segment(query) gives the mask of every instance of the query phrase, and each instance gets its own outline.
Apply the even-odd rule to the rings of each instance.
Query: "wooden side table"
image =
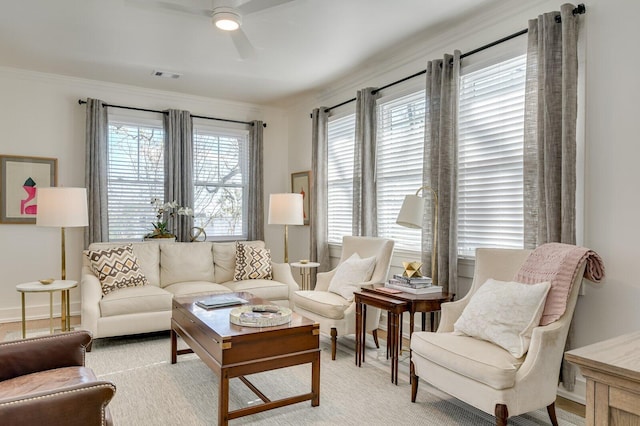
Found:
[[[580,367],[581,372],[587,380],[586,391],[586,426],[603,425],[640,425],[640,355],[640,331],[638,331],[584,347],[565,352],[565,358]]]
[[[321,263],[311,262],[303,263],[299,262],[295,262],[290,264],[292,266],[300,269],[301,279],[302,277],[301,284],[301,290],[311,290],[311,282],[310,273],[312,268],[317,268]]]
[[[69,314],[70,312],[70,305],[69,290],[77,286],[77,281],[71,280],[55,280],[53,283],[45,285],[37,281],[19,284],[16,286],[16,290],[21,293],[22,323],[22,338],[26,338],[26,320],[25,293],[37,293],[48,292],[50,305],[50,333],[53,334],[53,293],[57,291],[61,291],[61,331],[71,331]]]
[[[373,292],[367,292],[362,291],[354,293],[356,308],[356,364],[359,368],[365,357],[365,347],[364,343],[366,334],[366,305],[370,305],[388,311],[388,329],[387,337],[387,350],[391,355],[391,382],[397,385],[398,373],[398,365],[400,341],[400,337],[399,327],[403,312],[407,310],[407,302],[389,297],[388,295],[384,295]]]

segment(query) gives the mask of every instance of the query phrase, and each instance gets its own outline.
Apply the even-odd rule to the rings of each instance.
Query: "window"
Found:
[[[458,245],[460,256],[473,256],[477,247],[523,248],[523,157],[524,105],[526,57],[520,56],[515,58],[484,68],[461,77],[459,107],[458,200]]]
[[[330,119],[328,126],[328,195],[328,243],[341,244],[343,235],[352,235],[353,179],[354,146],[355,140],[355,113],[343,117]]]
[[[155,221],[154,211],[150,203],[153,198],[163,199],[164,187],[163,127],[161,118],[155,119],[139,119],[131,120],[110,118],[109,124],[108,155],[108,183],[107,187],[108,201],[109,241],[128,240],[139,240],[151,230],[151,223]]]
[[[164,201],[164,135],[162,117],[109,115],[108,175],[108,201],[109,241],[139,240],[151,230],[155,212],[150,203],[154,197]],[[193,132],[194,188],[194,211],[194,225],[204,228],[208,239],[230,240],[246,238],[247,221],[248,131],[216,127],[194,121]]]
[[[194,144],[194,225],[204,228],[208,239],[246,239],[248,167],[248,132],[194,124],[193,132]]]
[[[422,186],[425,107],[425,91],[420,91],[386,101],[383,97],[378,102],[377,157],[377,196],[378,236],[393,239],[396,248],[417,251],[421,251],[421,231],[400,226],[395,223],[405,195],[413,193]]]

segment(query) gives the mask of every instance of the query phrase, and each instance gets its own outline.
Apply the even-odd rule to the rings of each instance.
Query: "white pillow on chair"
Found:
[[[492,342],[508,351],[516,358],[522,357],[528,350],[533,329],[538,326],[544,309],[546,298],[550,288],[550,283],[525,284],[514,282],[503,282],[492,279],[488,279],[475,293],[454,325],[455,332]]]
[[[340,295],[347,300],[352,300],[354,297],[354,291],[360,290],[362,283],[366,282],[370,280],[376,265],[376,257],[361,258],[356,252],[338,266],[328,288],[329,291]]]

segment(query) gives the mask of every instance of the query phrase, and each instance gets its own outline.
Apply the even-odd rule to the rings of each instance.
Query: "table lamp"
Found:
[[[410,228],[422,228],[424,213],[424,206],[425,198],[419,196],[421,191],[430,190],[432,194],[435,210],[433,226],[432,251],[431,264],[431,274],[433,279],[433,283],[437,285],[437,276],[436,272],[437,260],[437,240],[438,218],[438,199],[437,194],[434,189],[429,186],[422,186],[416,191],[415,195],[406,195],[396,221],[399,225]]]
[[[88,226],[87,197],[85,188],[53,187],[48,188],[39,188],[37,191],[37,203],[36,226],[61,227],[61,279],[66,280],[65,236],[65,228],[70,227],[81,227]]]
[[[270,194],[268,218],[268,224],[284,225],[284,262],[288,264],[288,225],[304,225],[303,198],[302,194],[292,193],[280,193],[278,194]]]

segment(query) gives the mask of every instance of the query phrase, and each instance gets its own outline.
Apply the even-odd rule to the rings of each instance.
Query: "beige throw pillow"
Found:
[[[123,288],[147,285],[148,281],[144,274],[141,272],[138,264],[137,257],[133,254],[132,245],[127,245],[101,250],[88,250],[83,253],[89,258],[91,268],[100,281],[102,289],[103,295]]]
[[[516,358],[522,357],[528,350],[533,329],[538,326],[544,309],[546,297],[550,287],[550,283],[546,282],[535,284],[525,284],[514,282],[505,282],[489,279],[475,293],[454,325],[455,332],[492,342],[507,350]]]
[[[234,277],[234,281],[248,280],[253,279],[272,279],[272,269],[271,258],[269,249],[255,247],[236,242],[236,261]]]
[[[352,300],[354,297],[354,292],[361,289],[362,284],[370,280],[376,265],[376,257],[361,258],[357,253],[355,253],[338,266],[328,288],[329,291],[340,295],[347,300]]]

